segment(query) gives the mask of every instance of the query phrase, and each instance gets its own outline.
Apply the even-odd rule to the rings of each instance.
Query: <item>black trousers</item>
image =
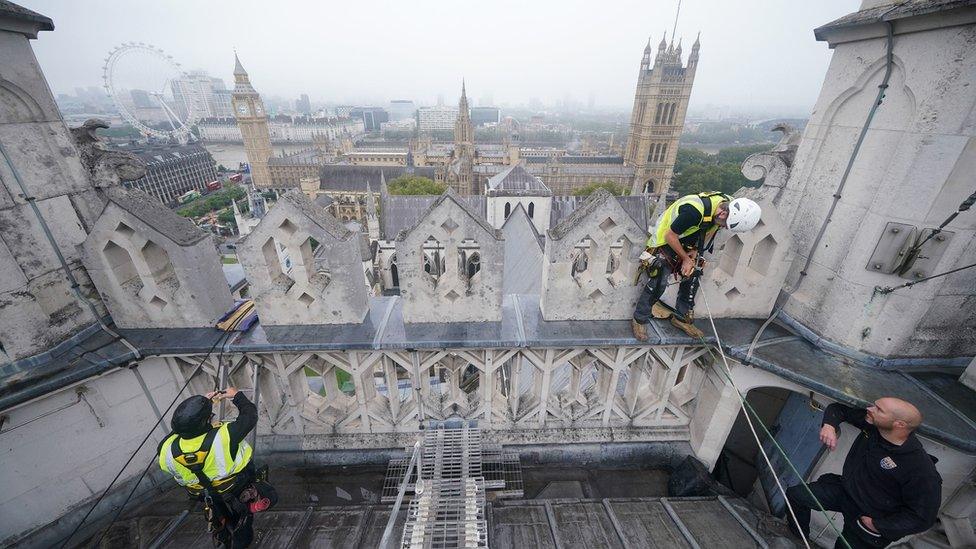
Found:
[[[240,501],[240,494],[255,481],[255,469],[252,461],[240,472],[235,480],[235,485],[226,493],[215,496],[222,498],[225,507],[230,514],[222,528],[216,525],[213,534],[214,539],[226,549],[243,549],[249,546],[253,540],[253,515],[246,504]]]
[[[673,271],[672,264],[680,270],[680,262],[675,252],[668,246],[660,248],[655,259],[657,274],[653,276],[649,276],[646,283],[643,287],[634,312],[634,320],[642,324],[649,322],[653,305],[661,298],[672,278]],[[681,281],[675,308],[681,315],[685,315],[694,309],[694,300],[700,284],[699,276],[692,276]]]
[[[807,484],[825,510],[841,512],[844,518],[842,536],[853,549],[885,547],[895,540],[889,540],[880,535],[874,536],[859,523],[859,517],[864,514],[847,494],[842,484],[841,476],[834,474],[823,474],[817,481]],[[809,526],[812,508],[819,510],[815,501],[801,484],[787,488],[787,495],[802,530],[802,535],[809,537]],[[834,545],[834,549],[842,549],[846,547],[839,537]],[[787,518],[792,530],[795,526],[787,510]]]

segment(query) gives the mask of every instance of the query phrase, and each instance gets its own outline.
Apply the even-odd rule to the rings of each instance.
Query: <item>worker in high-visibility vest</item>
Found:
[[[159,465],[193,496],[203,501],[214,540],[226,547],[236,549],[247,547],[253,539],[253,513],[268,509],[277,499],[275,491],[266,481],[266,467],[256,472],[252,459],[252,449],[245,437],[257,424],[258,415],[256,406],[242,393],[231,386],[224,390],[187,398],[175,409],[171,422],[173,432],[160,443],[157,451]],[[236,421],[214,424],[213,403],[230,398],[239,412]]]
[[[736,233],[749,232],[759,223],[762,209],[753,201],[746,198],[733,199],[722,192],[705,192],[683,196],[666,209],[658,222],[655,233],[649,236],[645,252],[641,255],[642,269],[649,276],[638,301],[632,322],[634,337],[642,342],[647,340],[646,324],[652,316],[659,318],[671,318],[671,323],[693,337],[702,337],[703,333],[694,326],[693,309],[701,272],[700,254],[711,250],[714,237],[721,227]],[[673,311],[658,301],[669,284],[672,275],[681,282]]]

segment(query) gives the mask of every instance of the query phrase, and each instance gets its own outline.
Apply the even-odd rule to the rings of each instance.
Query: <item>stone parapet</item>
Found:
[[[547,233],[543,263],[543,287],[541,299],[541,308],[545,320],[593,320],[628,319],[632,317],[640,289],[635,280],[639,264],[637,259],[644,247],[647,233],[624,209],[616,199],[604,189],[593,194],[588,201]]]
[[[141,191],[114,188],[107,191],[108,204],[82,246],[85,266],[116,324],[124,328],[193,327],[212,326],[233,304],[212,237]]]
[[[306,196],[297,190],[292,190],[283,196],[254,229],[238,245],[238,256],[250,285],[262,324],[272,325],[360,323],[368,310],[366,281],[360,251],[359,233],[346,228],[330,214],[314,205]]]
[[[501,319],[504,260],[504,239],[500,231],[496,230],[453,191],[449,189],[431,205],[414,227],[399,234],[395,243],[404,321],[410,323],[435,322],[464,322],[497,321]]]
[[[746,233],[733,234],[728,231],[720,231],[716,237],[714,261],[705,270],[701,285],[713,316],[731,318],[765,318],[769,316],[784,285],[794,254],[792,248],[792,236],[788,227],[771,200],[761,198],[764,189],[743,188],[734,196],[750,198],[756,201],[762,209],[762,217],[756,228]]]

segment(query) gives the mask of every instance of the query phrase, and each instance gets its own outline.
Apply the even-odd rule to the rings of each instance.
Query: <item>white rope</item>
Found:
[[[790,515],[797,529],[806,548],[811,549],[809,543],[797,518],[794,510],[775,470],[762,444],[745,404],[745,397],[734,382],[729,364],[726,356],[705,295],[706,292],[702,292],[703,299],[712,329],[716,339],[716,345],[722,358],[730,382],[739,397],[743,402],[743,412],[753,436],[762,455],[774,479],[779,490],[782,494]]]

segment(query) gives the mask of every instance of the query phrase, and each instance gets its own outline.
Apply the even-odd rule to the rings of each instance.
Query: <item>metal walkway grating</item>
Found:
[[[402,549],[425,549],[476,548],[487,547],[488,530],[485,506],[485,492],[484,483],[481,479],[466,478],[423,481],[421,493],[412,500],[409,507],[401,545]]]
[[[518,454],[500,454],[484,455],[482,464],[486,490],[491,490],[491,494],[496,498],[524,498],[524,486]]]
[[[480,430],[465,425],[460,428],[430,429],[425,432],[422,446],[421,477],[425,479],[461,479],[478,477],[482,476],[482,454]]]
[[[466,469],[472,472],[479,467],[485,488],[494,499],[505,498],[524,498],[524,487],[520,463],[517,454],[503,452],[500,445],[481,443],[480,459],[471,460]],[[390,504],[395,502],[398,492],[409,463],[409,458],[397,458],[390,460],[385,475],[380,502]],[[444,451],[441,447],[441,471],[453,472],[465,469],[463,465],[449,464],[445,458],[450,458],[451,454]],[[408,480],[406,491],[408,499],[414,491],[417,475],[415,468]],[[428,479],[437,469],[436,465],[427,468],[424,461],[424,478]],[[436,445],[439,438],[431,436],[430,440]],[[448,435],[442,440],[450,440],[454,435]],[[425,436],[424,443],[428,441],[429,430]],[[426,460],[428,455],[422,455],[421,459]],[[472,474],[471,478],[479,478]]]
[[[402,502],[409,501],[401,542],[403,548],[416,549],[466,547],[487,547],[488,525],[486,510],[486,490],[490,490],[493,501],[499,498],[519,498],[524,496],[524,486],[518,454],[504,452],[500,445],[484,443],[479,429],[473,424],[442,424],[431,424],[407,457],[394,459],[389,462],[384,480],[381,498],[382,503],[393,503],[398,510]],[[391,543],[392,523],[388,523],[383,540]]]
[[[397,497],[400,486],[402,484],[404,475],[408,467],[409,459],[407,458],[390,459],[384,479],[381,497],[381,503],[393,504]],[[416,468],[412,472],[406,488],[408,494],[414,491],[416,480]]]

